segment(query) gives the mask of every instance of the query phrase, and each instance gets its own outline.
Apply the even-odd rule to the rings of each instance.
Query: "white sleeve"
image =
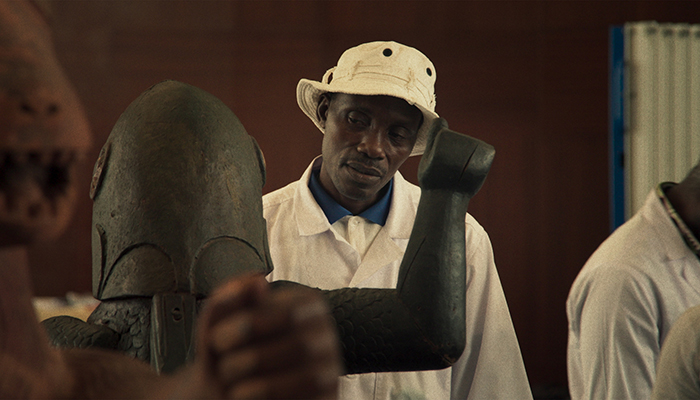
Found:
[[[628,399],[632,400],[649,398],[655,373],[655,363],[659,353],[658,310],[652,284],[648,277],[625,268],[608,268],[602,265],[576,281],[572,290],[568,306],[570,330],[568,357],[571,395],[573,400],[588,399],[602,400],[609,399]]]
[[[688,400],[700,398],[700,328],[700,306],[696,306],[687,310],[673,325],[663,344],[657,366],[656,380],[653,389],[651,400],[681,399]]]
[[[532,399],[532,395],[514,328],[495,264],[490,239],[481,226],[468,216],[466,232],[467,248],[466,344],[464,352],[452,369],[452,378],[451,399],[455,400],[474,399]]]

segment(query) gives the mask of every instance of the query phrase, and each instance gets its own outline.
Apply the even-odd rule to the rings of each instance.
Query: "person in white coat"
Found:
[[[657,363],[662,345],[672,326],[685,310],[700,303],[700,244],[697,239],[700,229],[700,166],[696,166],[681,183],[663,183],[651,191],[641,209],[599,246],[583,267],[573,284],[567,300],[569,327],[567,360],[570,392],[572,399],[646,399],[650,397],[655,380]]]
[[[423,154],[429,125],[436,117],[434,87],[436,75],[435,68],[428,58],[416,49],[394,42],[370,42],[345,50],[335,67],[327,71],[321,82],[302,79],[297,86],[297,99],[301,108],[324,134],[321,156],[314,159],[299,180],[263,197],[263,212],[268,225],[268,237],[274,268],[267,280],[288,280],[327,290],[345,287],[372,288],[396,288],[399,267],[410,236],[421,192],[419,188],[404,179],[398,169],[409,156]],[[517,339],[495,265],[490,241],[485,231],[471,215],[466,215],[467,291],[466,348],[461,357],[451,368],[435,371],[360,374],[343,376],[340,381],[339,399],[532,399],[532,396]]]
[[[651,400],[696,400],[700,398],[700,306],[695,306],[688,309],[677,319],[665,340],[657,363],[656,376],[652,391]]]

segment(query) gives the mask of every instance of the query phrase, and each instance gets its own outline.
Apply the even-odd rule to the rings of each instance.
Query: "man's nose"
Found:
[[[380,159],[384,157],[384,152],[382,144],[382,136],[381,132],[375,130],[369,131],[362,135],[360,142],[358,143],[357,150],[362,153],[366,155],[370,158],[376,159]]]

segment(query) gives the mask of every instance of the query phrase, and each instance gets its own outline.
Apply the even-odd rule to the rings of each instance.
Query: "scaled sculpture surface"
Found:
[[[194,356],[190,340],[198,307],[217,283],[228,277],[253,272],[264,274],[271,270],[261,198],[266,173],[262,153],[230,109],[209,93],[184,83],[167,80],[148,89],[128,107],[115,126],[96,163],[91,194],[94,200],[93,219],[93,294],[103,302],[85,323],[65,316],[44,321],[55,345],[65,347],[102,346],[121,350],[150,363],[159,371],[171,371]],[[419,167],[419,179],[423,192],[414,229],[400,271],[397,289],[342,289],[322,292],[331,306],[341,336],[347,373],[433,369],[446,368],[459,358],[465,346],[465,304],[466,278],[464,221],[468,203],[484,183],[495,152],[490,145],[448,129],[444,119],[434,122],[429,143]],[[272,287],[303,286],[290,282],[274,282]]]

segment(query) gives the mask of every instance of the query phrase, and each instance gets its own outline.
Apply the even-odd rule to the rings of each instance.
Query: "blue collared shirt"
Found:
[[[352,215],[351,212],[336,202],[323,188],[320,183],[319,177],[320,169],[316,169],[312,171],[309,183],[309,188],[316,201],[322,209],[331,225],[340,219],[348,215]],[[389,212],[393,189],[393,177],[388,184],[388,189],[384,195],[373,205],[359,215],[374,223],[384,226]]]

